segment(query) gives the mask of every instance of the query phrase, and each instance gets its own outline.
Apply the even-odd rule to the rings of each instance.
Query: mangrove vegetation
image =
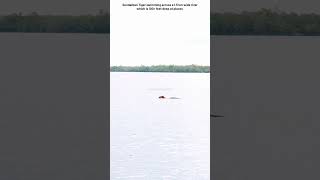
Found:
[[[111,66],[111,72],[167,72],[186,73],[209,73],[210,71],[210,66],[189,65],[183,65],[185,66],[179,65],[160,65],[146,66],[140,65],[142,66]]]
[[[261,9],[261,10],[253,12],[244,11],[239,13],[233,13],[229,12],[221,13],[213,13],[211,16],[211,34],[214,35],[285,35],[292,36],[296,35],[313,36],[320,36],[320,14],[305,14],[289,13],[278,10],[265,9]]]
[[[211,26],[210,31],[211,35],[287,35],[292,36],[296,35],[309,36],[320,36],[320,15],[311,13],[300,14],[291,12],[284,12],[279,10],[265,9],[261,9],[256,11],[228,12],[217,12],[211,14]],[[110,25],[109,14],[101,10],[97,13],[93,15],[81,15],[77,16],[63,15],[40,15],[35,12],[27,14],[17,13],[0,16],[0,32],[27,32],[50,33],[110,33]]]
[[[109,14],[101,10],[101,11],[94,15],[81,15],[77,16],[63,15],[40,15],[35,12],[28,14],[16,13],[4,16],[0,16],[0,32],[26,32],[49,33],[109,33]]]

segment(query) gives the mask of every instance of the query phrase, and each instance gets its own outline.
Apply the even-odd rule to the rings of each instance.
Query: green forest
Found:
[[[210,31],[211,35],[282,35],[293,36],[297,35],[306,36],[320,36],[320,14],[304,14],[290,13],[277,10],[267,9],[261,9],[257,11],[227,12],[211,13],[211,26]],[[0,16],[0,32],[28,32],[51,33],[110,33],[110,25],[109,14],[101,10],[96,15],[81,15],[77,16],[63,15],[40,15],[35,12],[27,14],[17,13]]]
[[[253,12],[244,11],[239,13],[232,13],[228,12],[222,13],[215,13],[211,14],[211,34],[214,35],[286,35],[290,36],[299,35],[312,36],[316,36],[320,35],[320,14],[304,14],[290,13],[284,12],[277,10],[265,9],[261,9],[261,10]]]
[[[109,15],[101,10],[101,11],[94,15],[81,15],[77,16],[63,15],[40,15],[35,12],[28,14],[16,13],[8,15],[0,16],[0,32],[27,32],[50,33],[109,33]]]
[[[111,66],[110,70],[112,71],[110,72],[172,72],[191,73],[209,73],[210,71],[210,66],[206,66],[190,65],[181,66],[179,65],[160,65],[146,66],[140,65],[142,66]]]

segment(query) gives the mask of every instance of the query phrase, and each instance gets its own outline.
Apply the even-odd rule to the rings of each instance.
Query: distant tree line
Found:
[[[283,12],[276,10],[264,9],[258,10],[260,11],[250,12],[244,11],[240,13],[232,13],[228,12],[222,13],[215,13],[211,14],[211,34],[214,35],[312,35],[316,36],[320,35],[320,15],[316,14],[305,14],[289,13]]]
[[[40,15],[35,12],[28,14],[16,13],[4,16],[0,16],[0,32],[28,32],[51,33],[109,33],[109,14],[101,10],[101,11],[94,15],[81,15],[77,16],[61,15]]]
[[[160,65],[146,66],[140,65],[142,66],[111,66],[111,72],[176,72],[195,73],[209,73],[210,71],[210,66],[206,66],[190,65],[181,66],[179,65]]]
[[[320,14],[302,14],[282,12],[278,10],[265,9],[261,9],[253,12],[245,11],[237,13],[227,12],[211,13],[211,35],[307,35],[320,36]],[[94,15],[81,15],[77,16],[63,15],[40,15],[35,12],[27,14],[17,13],[0,16],[0,32],[31,32],[66,33],[110,33],[110,25],[109,14],[101,10],[101,11]]]

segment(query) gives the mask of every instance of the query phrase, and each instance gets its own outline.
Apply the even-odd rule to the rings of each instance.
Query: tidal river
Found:
[[[113,72],[111,75],[111,125],[110,129],[111,139],[111,180],[124,179],[133,180],[137,179],[154,180],[160,179],[193,180],[209,180],[210,178],[210,112],[210,79],[208,73],[130,73]],[[158,99],[162,95],[168,97],[177,97],[181,99]]]

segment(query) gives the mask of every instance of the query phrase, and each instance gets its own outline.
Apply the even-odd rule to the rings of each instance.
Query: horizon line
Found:
[[[209,66],[211,65],[207,65],[193,64],[183,64],[185,65],[177,64],[158,64],[150,65],[146,65],[140,64],[142,65],[110,65],[110,67],[115,66],[121,66],[132,67],[147,66]]]

